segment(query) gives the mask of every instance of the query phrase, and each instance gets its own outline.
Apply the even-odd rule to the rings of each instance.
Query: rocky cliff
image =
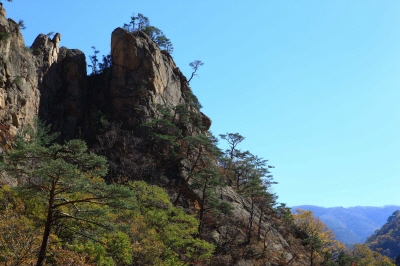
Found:
[[[191,90],[185,78],[177,67],[169,54],[161,51],[153,41],[147,36],[140,32],[134,35],[121,28],[118,28],[112,32],[111,45],[112,67],[112,75],[110,87],[111,107],[114,115],[114,119],[120,119],[128,125],[134,126],[133,119],[138,116],[145,117],[151,117],[154,115],[152,111],[154,104],[158,104],[167,105],[172,107],[185,102],[184,93]]]
[[[18,25],[12,19],[6,19],[5,9],[0,8],[0,119],[3,142],[7,142],[7,136],[14,135],[27,124],[32,124],[35,116],[51,123],[55,131],[61,132],[61,139],[69,139],[82,137],[95,143],[98,126],[99,115],[112,122],[118,123],[123,130],[140,132],[134,136],[146,143],[146,133],[140,125],[157,118],[159,105],[168,110],[174,110],[181,105],[189,106],[193,96],[186,78],[177,67],[169,54],[161,49],[145,34],[140,32],[132,33],[120,28],[113,31],[111,39],[111,67],[87,77],[85,55],[79,50],[60,47],[61,36],[58,32],[51,39],[43,34],[39,35],[30,47],[26,47]],[[306,265],[301,257],[302,248],[289,232],[284,236],[280,233],[286,231],[282,222],[271,213],[262,213],[258,210],[254,211],[249,201],[229,186],[219,188],[220,201],[228,203],[233,207],[233,212],[222,216],[220,220],[208,225],[206,238],[217,245],[217,253],[212,265]],[[177,157],[161,166],[157,166],[157,160],[153,164],[154,168],[160,171],[168,171],[166,183],[172,198],[177,196],[174,185],[187,178],[187,171],[182,170],[193,160],[193,155],[186,158]],[[184,123],[177,118],[176,127],[183,132],[183,136],[194,134],[203,134],[210,128],[211,120],[197,109],[190,107],[199,119],[198,124]],[[260,221],[259,228],[254,228],[259,234],[258,241],[245,242],[246,235],[245,228],[252,214],[254,220]],[[196,204],[199,200],[198,191],[187,188],[184,194],[187,211],[196,213]],[[123,143],[113,140],[118,147],[114,157],[116,167],[122,167],[121,147]],[[132,162],[146,156],[151,150],[144,144]],[[131,150],[123,159],[134,157]],[[153,159],[157,159],[158,154],[154,154]]]
[[[12,135],[16,133],[18,129],[28,123],[32,123],[33,118],[38,112],[40,95],[38,81],[38,76],[37,67],[35,63],[35,57],[26,49],[23,38],[20,31],[19,25],[11,19],[6,19],[6,11],[0,7],[0,118],[1,124],[7,127]]]
[[[71,50],[64,47],[58,48],[62,37],[58,33],[51,39],[41,33],[30,47],[26,47],[18,24],[11,19],[5,19],[6,11],[0,8],[0,34],[1,38],[0,49],[1,68],[0,73],[0,109],[0,120],[2,124],[10,128],[10,132],[13,136],[19,129],[27,124],[32,124],[34,117],[39,116],[54,123],[54,128],[62,132],[65,136],[72,137],[76,135],[83,111],[86,80],[86,67],[85,56],[80,50]]]

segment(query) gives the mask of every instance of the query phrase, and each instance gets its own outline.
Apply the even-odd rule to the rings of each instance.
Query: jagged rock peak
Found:
[[[61,40],[61,35],[60,33],[56,33],[52,39],[43,34],[39,34],[34,41],[31,47],[32,50],[34,55],[38,55],[42,52],[47,55],[46,62],[47,65],[50,66],[55,62],[57,62],[59,51],[59,44]]]
[[[186,78],[179,69],[168,52],[160,50],[158,46],[145,34],[139,31],[134,33],[129,32],[122,28],[118,28],[113,31],[111,40],[112,74],[110,93],[114,112],[121,119],[128,124],[133,124],[133,119],[138,116],[147,117],[152,117],[154,112],[153,108],[154,104],[160,104],[172,107],[186,102],[186,93],[192,93]],[[201,113],[205,125],[209,128],[211,125],[211,121],[208,117]]]
[[[5,18],[6,11],[0,6],[0,124],[13,135],[21,128],[28,124],[33,124],[33,119],[38,116],[52,124],[54,129],[61,132],[67,137],[75,137],[84,104],[83,99],[86,83],[86,63],[85,56],[80,50],[71,50],[64,47],[60,48],[61,34],[57,32],[52,39],[43,34],[39,34],[30,48],[26,47],[18,23],[10,19]]]

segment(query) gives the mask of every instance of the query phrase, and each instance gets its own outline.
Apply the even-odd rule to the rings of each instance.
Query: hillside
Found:
[[[173,50],[171,41],[142,14],[132,15],[130,23],[114,29],[111,34],[110,53],[101,57],[93,46],[94,54],[87,57],[81,50],[63,47],[61,33],[39,34],[30,46],[26,46],[21,31],[25,25],[6,17],[6,12],[0,4],[0,171],[0,262],[6,265],[66,265],[89,266],[97,265],[118,266],[141,265],[237,265],[241,266],[262,265],[274,266],[341,265],[344,258],[350,261],[365,259],[371,266],[378,261],[391,263],[382,256],[372,257],[369,249],[363,246],[355,254],[334,239],[327,228],[310,214],[306,213],[300,217],[292,216],[285,204],[279,204],[271,187],[276,184],[272,175],[273,167],[264,159],[245,149],[245,137],[238,133],[224,133],[216,137],[209,131],[212,120],[201,111],[202,106],[193,92],[188,80],[176,64],[171,54]],[[224,142],[225,150],[219,148],[218,141]]]
[[[188,81],[176,65],[170,53],[172,48],[163,49],[162,42],[169,40],[142,15],[133,19],[132,28],[116,28],[111,35],[111,53],[100,61],[96,54],[89,57],[92,62],[92,73],[88,75],[85,55],[80,50],[61,47],[62,34],[57,33],[52,36],[39,34],[31,46],[26,46],[18,23],[6,17],[6,11],[0,7],[0,58],[1,120],[2,168],[0,203],[0,226],[2,231],[0,260],[15,265],[53,263],[60,265],[183,265],[193,264],[222,265],[251,265],[268,262],[271,266],[286,263],[293,265],[308,265],[304,257],[305,248],[296,236],[293,223],[284,219],[287,209],[276,206],[276,196],[266,191],[274,183],[267,161],[237,147],[244,139],[239,133],[226,133],[219,138],[231,145],[231,149],[222,152],[216,145],[218,139],[208,132],[212,120],[200,111],[201,106],[189,85]],[[44,123],[36,122],[36,116]],[[30,245],[18,246],[22,242]]]
[[[396,259],[396,263],[400,263],[400,259],[398,257],[400,254],[400,211],[398,210],[391,214],[388,218],[386,223],[382,227],[377,230],[367,239],[366,244],[373,250],[377,251],[383,255],[390,257],[388,258]]]
[[[302,209],[312,211],[316,217],[319,217],[335,234],[337,239],[346,245],[350,245],[356,243],[364,243],[371,234],[384,225],[388,217],[396,210],[400,209],[400,206],[393,206],[375,207],[361,206],[345,208],[341,207],[335,207],[327,208],[309,205],[302,205],[300,206],[296,206],[292,208],[293,213],[297,209]]]

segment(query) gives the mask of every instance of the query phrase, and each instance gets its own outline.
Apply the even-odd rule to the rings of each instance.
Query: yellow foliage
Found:
[[[390,260],[388,257],[382,255],[378,252],[374,251],[371,251],[369,247],[363,244],[354,244],[353,254],[351,254],[357,258],[357,266],[374,266],[378,265],[387,266],[395,266]]]
[[[305,232],[310,237],[315,237],[320,240],[321,248],[319,249],[311,250],[312,253],[310,257],[314,258],[318,261],[323,259],[323,255],[328,253],[333,254],[338,254],[342,251],[348,251],[347,247],[342,243],[336,240],[333,232],[318,218],[314,217],[312,211],[297,209],[295,214],[293,216],[295,225],[301,230]]]
[[[73,251],[59,245],[51,245],[48,252],[48,257],[46,260],[44,265],[49,266],[55,266],[59,265],[66,266],[94,266],[97,264],[92,260],[91,262],[88,255],[84,253],[80,252],[80,253]]]
[[[10,207],[0,212],[0,262],[5,266],[29,265],[31,263],[35,262],[38,249],[40,242],[40,232],[34,228],[32,222],[18,212],[13,210]]]
[[[145,220],[143,216],[137,216],[132,225],[131,230],[134,237],[134,242],[132,243],[133,261],[138,265],[162,265],[162,255],[165,249],[165,246],[163,242],[159,237],[158,233],[147,225]]]
[[[40,236],[41,232],[36,228],[34,223],[25,216],[25,206],[16,196],[14,192],[7,186],[0,187],[0,263],[5,266],[28,265],[36,261],[36,256],[40,242]]]

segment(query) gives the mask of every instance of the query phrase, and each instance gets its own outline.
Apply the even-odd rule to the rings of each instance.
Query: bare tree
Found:
[[[198,68],[203,65],[205,64],[199,60],[196,60],[192,62],[189,64],[190,68],[191,66],[193,71],[190,78],[188,81],[189,84],[190,82],[194,76],[197,76],[196,71],[197,73]]]

